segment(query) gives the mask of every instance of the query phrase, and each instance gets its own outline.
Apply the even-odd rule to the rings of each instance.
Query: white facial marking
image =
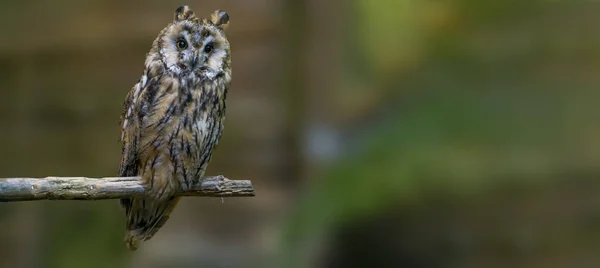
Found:
[[[166,64],[170,71],[176,74],[180,74],[181,70],[177,64],[178,58],[177,53],[171,53],[165,48],[161,48],[160,52],[163,56]]]
[[[206,74],[210,79],[214,79],[214,77],[218,74],[222,72],[223,72],[223,65],[224,57],[226,56],[226,52],[225,49],[224,49],[219,48],[214,50],[212,54],[209,56],[207,64],[209,68],[209,69]]]
[[[221,71],[222,73],[222,68],[217,69],[209,68],[205,73],[206,77],[210,80],[213,80]]]
[[[214,41],[214,37],[212,36],[208,36],[205,40],[203,44],[203,46],[207,46],[205,45],[212,43],[210,42]],[[204,49],[204,48],[205,47],[201,48]]]

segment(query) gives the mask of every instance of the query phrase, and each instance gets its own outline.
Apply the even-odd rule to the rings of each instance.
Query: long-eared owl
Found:
[[[129,249],[134,250],[144,241],[149,239],[165,224],[180,198],[174,195],[182,187],[199,183],[211,158],[213,150],[221,136],[225,117],[225,102],[231,79],[230,45],[225,33],[229,20],[228,14],[220,10],[214,11],[209,18],[197,18],[193,11],[185,5],[175,10],[174,20],[165,27],[154,41],[145,61],[145,69],[143,74],[127,95],[121,120],[122,129],[121,133],[122,153],[119,175],[123,177],[141,176],[147,190],[143,196],[119,200],[126,213],[126,228],[125,243]]]

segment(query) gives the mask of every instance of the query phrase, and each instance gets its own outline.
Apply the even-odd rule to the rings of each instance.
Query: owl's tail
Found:
[[[136,250],[141,243],[153,237],[156,233],[165,223],[169,218],[171,213],[179,201],[181,197],[172,197],[163,201],[159,201],[147,198],[137,197],[138,198],[125,199],[121,199],[120,202],[126,213],[126,232],[124,240],[127,246],[130,250]]]

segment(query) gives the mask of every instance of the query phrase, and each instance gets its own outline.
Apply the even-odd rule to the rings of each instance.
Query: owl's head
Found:
[[[195,76],[205,80],[212,80],[229,72],[230,64],[230,45],[225,35],[225,31],[229,23],[229,16],[225,11],[217,10],[211,14],[209,19],[201,18],[197,18],[193,11],[187,6],[182,6],[176,9],[173,22],[168,25],[161,33],[155,42],[155,47],[166,70],[165,71],[180,77]],[[148,61],[156,60],[148,58]]]

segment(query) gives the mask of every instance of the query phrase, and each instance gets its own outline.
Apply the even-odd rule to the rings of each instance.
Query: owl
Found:
[[[145,61],[145,69],[139,80],[127,94],[121,119],[121,134],[122,154],[118,176],[125,177],[140,176],[147,190],[144,195],[120,200],[120,205],[124,209],[126,218],[126,228],[125,243],[129,249],[136,250],[141,243],[151,238],[166,222],[179,200],[175,193],[181,188],[199,183],[211,158],[212,153],[222,134],[226,108],[226,98],[231,80],[231,64],[230,45],[225,33],[229,20],[228,14],[220,10],[214,11],[209,18],[197,18],[194,12],[186,5],[175,9],[174,20],[165,27],[154,41]]]

